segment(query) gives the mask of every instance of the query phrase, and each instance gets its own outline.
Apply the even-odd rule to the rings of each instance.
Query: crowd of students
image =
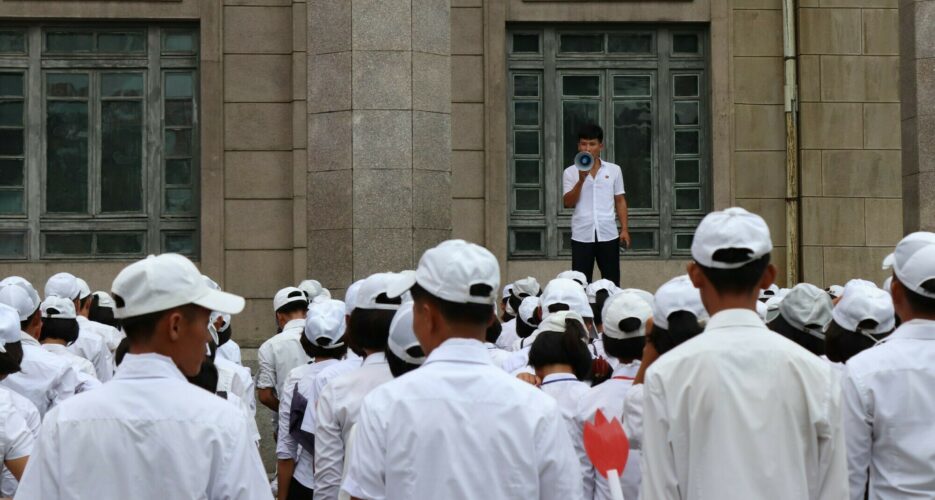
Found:
[[[430,499],[612,499],[612,487],[587,456],[583,428],[599,412],[622,423],[631,449],[620,481],[625,499],[931,499],[935,492],[935,233],[918,232],[904,238],[882,264],[893,273],[882,286],[858,279],[823,290],[806,283],[778,289],[769,230],[763,219],[740,208],[710,213],[696,229],[687,274],[672,278],[653,293],[567,271],[543,285],[531,276],[500,287],[500,267],[488,249],[455,239],[424,252],[415,271],[375,274],[349,285],[341,302],[313,279],[278,291],[272,301],[277,333],[260,345],[256,378],[243,366],[231,325],[245,300],[224,291],[183,256],[166,253],[133,263],[119,273],[109,292],[92,292],[83,280],[68,273],[55,274],[44,286],[44,300],[26,279],[11,276],[0,282],[0,496],[21,499]],[[275,418],[277,471],[271,486],[260,460],[256,400]]]

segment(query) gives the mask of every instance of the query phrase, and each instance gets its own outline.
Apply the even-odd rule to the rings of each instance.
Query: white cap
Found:
[[[425,360],[426,356],[415,357],[410,355],[407,350],[413,347],[420,346],[413,329],[413,303],[407,302],[402,305],[395,313],[390,326],[389,335],[387,341],[387,346],[397,357],[410,364],[415,365],[421,365]]]
[[[603,290],[607,290],[610,296],[614,296],[622,291],[611,281],[606,279],[600,279],[586,286],[586,293],[589,303],[596,303],[596,296],[599,291]]]
[[[499,265],[493,254],[485,248],[462,240],[448,240],[426,251],[421,257],[416,271],[404,271],[388,291],[389,297],[398,297],[417,283],[430,294],[441,299],[456,303],[471,303],[493,305],[497,302],[496,290],[501,287],[499,279],[500,273]]]
[[[559,311],[548,316],[541,322],[533,333],[533,336],[545,331],[560,332],[565,332],[566,328],[566,320],[570,319],[578,321],[582,327],[585,327],[584,319],[577,313],[573,311]]]
[[[273,299],[273,308],[274,312],[277,311],[284,306],[290,303],[297,302],[302,302],[307,304],[308,300],[304,292],[296,287],[290,286],[279,290],[275,295]]]
[[[208,287],[194,264],[187,258],[177,254],[168,253],[157,256],[151,256],[127,266],[118,274],[113,283],[111,292],[116,303],[115,318],[122,319],[166,310],[188,304],[195,304],[210,310],[233,314],[237,314],[243,310],[245,302],[242,297]]]
[[[889,275],[884,281],[881,287],[881,289],[882,289],[888,293],[892,294],[892,283],[893,277]]]
[[[6,353],[5,345],[21,341],[20,324],[17,311],[10,307],[0,303],[0,353]]]
[[[806,332],[820,338],[824,338],[823,330],[832,318],[832,300],[826,292],[813,285],[806,283],[800,283],[791,289],[779,304],[779,311],[782,317],[792,326],[798,330]]]
[[[398,297],[403,294],[397,295],[391,295],[389,291],[393,285],[401,279],[402,274],[392,273],[376,273],[366,278],[357,291],[356,304],[356,308],[372,310],[398,310],[400,304],[388,303],[385,299],[390,299]],[[382,295],[384,299],[380,298]]]
[[[756,312],[765,323],[768,317],[769,311],[767,304],[758,300],[756,303]]]
[[[0,287],[8,285],[15,285],[20,287],[26,291],[33,305],[32,310],[33,312],[38,309],[41,302],[41,298],[36,290],[30,282],[23,278],[18,276],[11,276],[0,281]]]
[[[609,298],[605,303],[602,310],[603,323],[604,327],[603,334],[610,338],[620,340],[645,336],[647,320],[653,316],[652,306],[637,294],[630,292],[622,292]],[[631,318],[639,320],[639,325],[637,329],[630,331],[623,331],[620,326],[621,321]]]
[[[549,307],[555,304],[564,304],[568,306],[570,310],[575,312],[583,318],[593,318],[593,312],[588,302],[586,293],[583,287],[577,282],[567,278],[556,278],[549,282],[546,286],[540,299],[540,305],[542,309],[543,321],[550,315],[549,311]]]
[[[115,303],[113,299],[107,292],[101,291],[96,291],[91,295],[98,296],[98,307],[114,309],[115,307]]]
[[[79,289],[79,293],[78,297],[81,301],[85,299],[91,295],[91,291],[86,281],[79,277],[76,277],[76,281],[78,285]]]
[[[860,323],[865,320],[874,320],[877,324],[877,328],[862,330],[862,332],[875,335],[890,332],[895,328],[895,316],[894,307],[891,296],[871,283],[860,280],[851,280],[844,288],[844,292],[841,299],[834,308],[832,313],[833,321],[846,330],[856,332]]]
[[[622,292],[635,293],[639,296],[651,306],[653,305],[655,300],[654,295],[650,292],[645,290],[634,288],[627,288],[620,291]]]
[[[44,292],[46,297],[52,296],[56,296],[74,300],[79,297],[80,287],[75,276],[66,272],[62,272],[54,275],[49,278],[45,286]]]
[[[568,271],[564,271],[558,274],[556,278],[569,279],[579,283],[582,287],[586,287],[588,283],[587,279],[584,273],[579,271],[569,270]]]
[[[834,299],[841,297],[844,292],[844,287],[840,285],[832,285],[826,288],[826,292]]]
[[[42,318],[63,319],[76,319],[76,313],[73,301],[61,297],[53,296],[49,296],[44,300],[40,306]]]
[[[935,290],[926,290],[923,285],[931,280],[935,280],[935,233],[927,232],[916,232],[905,237],[897,245],[893,255],[892,264],[894,275],[905,287],[913,292],[928,298],[935,298]]]
[[[351,284],[346,290],[344,299],[345,307],[345,314],[349,317],[357,305],[357,298],[359,289],[365,280],[361,279]]]
[[[774,283],[769,286],[769,287],[765,289],[761,289],[759,299],[770,298],[774,296],[779,292],[780,288]]]
[[[772,246],[769,229],[765,221],[758,215],[749,212],[742,208],[734,207],[723,210],[709,213],[701,222],[696,229],[691,248],[692,258],[699,264],[705,267],[720,269],[737,269],[764,256],[772,250]],[[714,255],[717,251],[731,248],[748,250],[747,257],[739,262],[726,262],[714,260]]]
[[[314,304],[308,310],[305,322],[304,334],[311,343],[321,348],[328,349],[339,347],[344,345],[343,337],[345,333],[346,324],[345,315],[345,302],[329,299]]]
[[[766,317],[766,322],[768,323],[774,320],[780,314],[779,305],[788,293],[788,289],[782,289],[784,290],[769,298],[765,303],[767,308]]]
[[[212,279],[206,275],[202,275],[202,277],[206,285],[210,288],[214,290],[221,290],[221,288],[219,284]]]
[[[518,313],[518,318],[526,324],[532,326],[534,326],[532,322],[535,314],[535,310],[540,306],[540,297],[530,296],[523,299],[520,305]]]
[[[502,291],[501,300],[505,300],[505,299],[509,298],[510,294],[513,289],[513,283],[509,283],[504,286]]]
[[[541,289],[540,285],[536,279],[532,277],[528,277],[516,281],[513,283],[512,294],[520,298],[524,298],[527,296],[538,296]]]
[[[20,321],[26,321],[39,307],[39,305],[34,304],[29,294],[23,287],[14,285],[0,286],[0,303],[12,308],[17,311]]]
[[[669,329],[668,318],[671,314],[680,311],[686,311],[693,314],[698,319],[699,323],[703,323],[709,317],[702,302],[700,292],[691,282],[687,275],[682,275],[668,281],[657,290],[653,307],[654,325],[664,329]]]
[[[312,300],[323,292],[323,288],[320,282],[316,280],[312,279],[305,279],[296,287],[306,293],[308,302]]]
[[[221,332],[225,331],[230,327],[231,321],[231,315],[214,311],[213,311],[209,318],[209,324],[213,326],[220,317],[223,321],[222,326],[217,331]]]

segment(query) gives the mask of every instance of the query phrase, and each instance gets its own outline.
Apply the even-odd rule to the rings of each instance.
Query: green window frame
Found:
[[[160,25],[144,24],[72,25],[52,24],[0,25],[0,143],[0,209],[0,260],[102,260],[136,258],[153,253],[172,251],[199,257],[199,36],[196,26],[173,24]]]
[[[512,25],[507,32],[507,149],[509,188],[509,255],[515,259],[554,259],[571,255],[571,210],[562,206],[562,174],[577,152],[576,129],[585,121],[596,121],[605,131],[603,159],[622,166],[628,207],[632,249],[620,251],[625,258],[676,258],[689,256],[692,231],[711,207],[710,154],[710,101],[708,85],[708,40],[706,27],[693,24],[651,26],[641,25]]]

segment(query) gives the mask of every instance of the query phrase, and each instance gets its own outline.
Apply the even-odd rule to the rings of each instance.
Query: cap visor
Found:
[[[885,270],[892,268],[895,258],[895,253],[891,253],[885,257],[882,263],[882,269]]]
[[[245,308],[245,301],[243,297],[222,291],[209,289],[208,293],[196,300],[191,302],[210,310],[230,314],[238,314]]]
[[[416,282],[416,272],[412,270],[407,270],[398,274],[391,283],[389,283],[386,289],[387,297],[392,298],[400,297],[414,286]]]

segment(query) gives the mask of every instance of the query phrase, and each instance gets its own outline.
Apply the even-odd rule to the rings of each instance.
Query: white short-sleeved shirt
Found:
[[[42,345],[43,349],[62,358],[69,363],[76,372],[79,383],[76,389],[76,394],[99,387],[101,383],[97,378],[93,365],[87,360],[68,351],[67,347],[63,345],[46,343]]]
[[[516,323],[519,319],[515,318],[501,324],[501,333],[495,342],[496,346],[505,351],[510,351],[513,349],[513,345],[519,338],[516,332]]]
[[[38,439],[41,425],[41,416],[33,403],[16,392],[3,387],[0,392],[4,392],[10,396],[13,405],[24,419],[32,437],[34,442]],[[18,486],[18,482],[10,471],[5,467],[3,467],[0,479],[0,497],[13,497]]]
[[[595,242],[595,231],[599,242],[611,241],[619,238],[619,232],[617,228],[615,196],[625,194],[621,168],[616,164],[601,160],[601,165],[595,177],[589,174],[582,185],[580,196],[574,210],[571,223],[572,229],[572,240],[580,242],[590,243]],[[579,170],[573,165],[566,168],[563,174],[563,195],[571,191],[577,183],[579,178]]]
[[[249,368],[237,364],[225,359],[216,356],[214,362],[218,372],[218,385],[217,390],[231,392],[241,399],[251,415],[255,415],[256,405],[254,381],[250,375]]]
[[[556,401],[532,385],[519,381],[493,365],[484,345],[477,340],[449,339],[431,352],[423,366],[375,389],[365,399],[355,431],[355,443],[343,489],[355,497],[373,500],[392,499],[515,499],[572,500],[581,498],[582,486],[576,457]]]
[[[227,360],[239,365],[242,365],[242,358],[240,346],[234,340],[229,340],[222,345],[218,347],[216,356]]]
[[[291,370],[298,366],[308,363],[310,359],[303,350],[299,339],[304,333],[305,319],[294,319],[285,324],[282,331],[264,342],[258,350],[258,361],[259,365],[256,383],[256,389],[275,388],[277,395],[282,394],[286,378]]]
[[[593,498],[594,490],[594,469],[584,447],[583,429],[584,421],[579,416],[578,409],[581,403],[581,399],[589,392],[590,385],[580,381],[571,373],[554,373],[544,377],[541,384],[542,391],[554,398],[557,402],[576,454],[582,481],[582,497],[588,499]]]
[[[106,382],[112,378],[115,370],[115,363],[106,339],[88,319],[83,316],[78,315],[76,319],[80,327],[79,335],[75,342],[68,346],[69,351],[90,361],[94,367],[99,382]]]
[[[80,384],[77,373],[66,360],[44,350],[36,339],[21,331],[21,341],[24,353],[19,372],[11,374],[2,380],[0,384],[16,392],[30,400],[36,407],[43,417],[49,409],[77,393]]]
[[[348,357],[338,362],[324,368],[317,374],[309,387],[310,392],[306,396],[308,402],[308,406],[301,425],[301,430],[308,433],[315,434],[317,425],[317,404],[319,396],[330,381],[355,370],[361,366],[364,359],[355,355],[357,357]],[[348,356],[352,352],[348,350]]]
[[[494,344],[489,343],[485,343],[489,354],[494,365],[502,368],[507,359],[511,357],[511,353],[502,349],[498,347]]]
[[[102,337],[108,350],[113,353],[125,336],[123,332],[109,325],[91,320],[83,316],[79,316],[78,322],[81,327],[87,327]]]
[[[311,395],[315,377],[323,370],[339,362],[334,359],[325,359],[297,367],[290,372],[280,403],[278,418],[278,438],[276,450],[277,458],[281,460],[290,459],[295,462],[293,477],[306,488],[313,490],[315,489],[314,477],[313,450],[307,450],[298,443],[289,432],[291,418],[293,398],[296,391],[308,400]],[[305,411],[312,411],[310,404]]]

